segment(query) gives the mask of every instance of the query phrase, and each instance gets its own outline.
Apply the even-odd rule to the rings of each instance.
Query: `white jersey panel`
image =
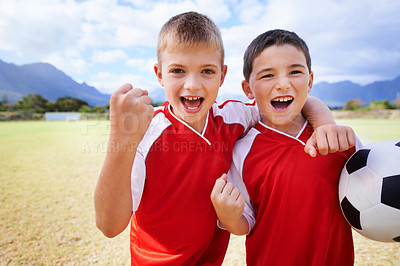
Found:
[[[155,141],[161,136],[165,129],[171,125],[171,122],[165,117],[164,113],[160,112],[153,118],[147,131],[139,145],[136,153],[131,173],[131,185],[132,201],[133,213],[137,210],[140,203],[143,192],[146,176],[146,167],[145,163],[147,155]],[[157,109],[165,108],[163,106]]]
[[[236,101],[224,101],[226,102],[214,104],[212,107],[214,117],[221,116],[226,124],[241,124],[245,129],[245,133],[258,122],[261,118],[261,116],[257,106],[254,101],[246,104],[242,102]]]
[[[243,214],[247,220],[249,224],[249,233],[254,226],[256,217],[254,209],[251,202],[250,197],[247,190],[243,180],[243,166],[246,158],[252,147],[254,141],[256,137],[260,132],[253,128],[252,128],[245,137],[237,141],[233,149],[233,161],[229,171],[227,181],[231,183],[240,190],[240,192],[244,194],[245,198],[245,206]]]

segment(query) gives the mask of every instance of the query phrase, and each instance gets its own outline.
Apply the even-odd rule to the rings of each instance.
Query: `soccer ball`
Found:
[[[353,228],[362,235],[370,239],[383,242],[400,242],[400,141],[381,141],[364,146],[351,156],[345,165],[341,173],[339,184],[339,198],[342,211],[346,219]]]

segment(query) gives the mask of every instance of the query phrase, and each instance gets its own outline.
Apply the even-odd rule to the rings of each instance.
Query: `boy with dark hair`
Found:
[[[222,263],[229,240],[229,233],[216,227],[216,215],[209,197],[216,179],[229,169],[232,161],[232,148],[237,139],[261,118],[256,106],[233,101],[225,102],[219,105],[215,103],[218,91],[224,80],[227,68],[224,64],[224,49],[219,30],[212,21],[205,16],[194,12],[188,12],[173,17],[162,27],[158,40],[157,50],[158,64],[153,66],[159,82],[164,88],[168,101],[154,111],[151,105],[147,92],[127,84],[113,93],[110,102],[110,135],[108,151],[96,186],[95,195],[96,224],[106,236],[113,237],[120,234],[131,221],[130,243],[131,247],[131,263],[137,265],[159,264],[186,265],[205,264],[218,265]],[[327,107],[314,102],[317,108],[310,108],[308,112],[314,114]],[[331,117],[329,112],[319,118]]]
[[[263,119],[234,145],[233,162],[227,179],[226,175],[217,180],[211,197],[221,224],[231,232],[237,234],[248,234],[246,241],[247,265],[352,265],[354,261],[352,234],[351,229],[341,213],[338,197],[338,180],[344,164],[354,151],[354,148],[324,156],[318,155],[314,158],[306,155],[303,150],[306,142],[313,133],[313,129],[301,112],[313,83],[313,75],[310,56],[306,43],[293,32],[282,30],[272,30],[262,34],[252,41],[245,52],[244,61],[244,73],[245,79],[242,83],[242,87],[249,99],[255,99]]]

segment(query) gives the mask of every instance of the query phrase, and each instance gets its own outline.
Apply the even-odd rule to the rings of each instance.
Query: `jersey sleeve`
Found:
[[[249,230],[247,234],[249,234],[253,228],[255,223],[255,211],[252,205],[249,194],[243,181],[242,177],[237,168],[235,164],[236,163],[232,163],[231,167],[227,175],[228,176],[227,181],[231,183],[240,190],[240,191],[245,197],[245,205],[243,215],[247,220],[249,225]]]
[[[131,174],[131,182],[132,204],[133,212],[135,212],[139,206],[142,197],[144,186],[146,179],[146,159],[149,152],[152,146],[156,141],[163,133],[164,131],[171,123],[167,118],[166,120],[163,110],[164,106],[159,106],[161,107],[155,109],[155,114],[141,142],[139,143],[133,164]]]
[[[246,103],[231,100],[220,103],[213,106],[213,112],[214,116],[221,116],[226,124],[240,124],[244,127],[244,131],[242,135],[243,136],[261,119],[261,115],[259,110],[254,100]]]
[[[145,182],[146,172],[145,161],[144,157],[140,152],[136,152],[136,153],[131,173],[131,185],[132,201],[132,205],[133,211],[134,213],[137,209],[140,203],[143,192]]]
[[[227,181],[231,183],[240,190],[240,192],[244,194],[245,198],[245,206],[243,215],[247,220],[249,224],[249,233],[254,226],[256,218],[256,214],[251,201],[250,196],[246,188],[243,178],[243,166],[249,153],[258,134],[261,134],[253,127],[247,134],[246,136],[236,142],[233,149],[232,164],[228,173],[228,177]]]

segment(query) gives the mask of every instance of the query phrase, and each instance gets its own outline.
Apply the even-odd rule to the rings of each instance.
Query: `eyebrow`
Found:
[[[166,66],[169,67],[178,67],[183,68],[184,66],[184,65],[173,63],[169,65]]]
[[[306,67],[302,64],[293,64],[288,67],[290,68],[295,68],[300,67],[306,69]],[[265,68],[261,70],[255,75],[258,75],[264,72],[268,72],[273,70],[273,68]]]
[[[295,67],[307,68],[302,64],[292,64],[291,66],[290,64],[290,68],[297,68]]]
[[[218,68],[220,66],[213,64],[206,64],[201,66],[202,67],[214,67]]]
[[[203,64],[205,65],[201,65],[200,68],[217,68],[220,66],[213,64]],[[175,63],[173,63],[171,64],[166,67],[173,68],[177,67],[180,68],[184,68],[187,66]]]

